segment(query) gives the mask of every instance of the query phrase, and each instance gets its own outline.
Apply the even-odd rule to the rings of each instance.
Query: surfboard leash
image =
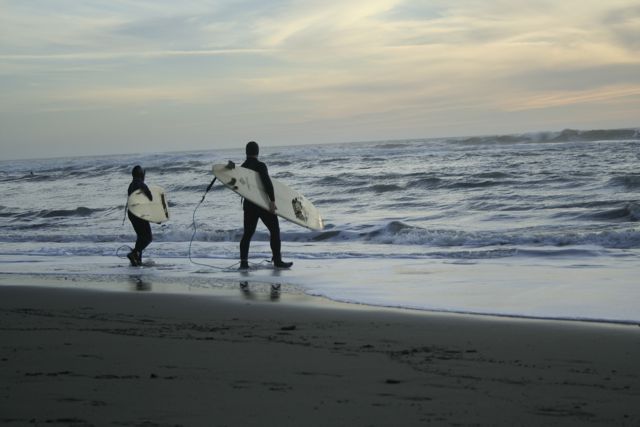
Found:
[[[217,178],[215,177],[208,186],[205,191],[200,201],[196,206],[193,212],[192,219],[192,225],[194,229],[193,233],[190,240],[188,252],[188,257],[191,263],[195,265],[216,269],[225,272],[233,272],[237,271],[237,267],[241,262],[237,262],[227,267],[220,267],[216,266],[195,261],[192,258],[192,253],[191,248],[197,232],[196,212],[200,206],[204,201],[207,194],[211,189]],[[251,266],[255,268],[259,268],[259,264],[250,263]]]
[[[194,261],[192,258],[192,244],[194,240],[197,230],[196,213],[201,204],[203,203],[207,194],[211,189],[218,177],[214,177],[213,179],[206,189],[200,201],[196,206],[193,212],[192,219],[193,233],[190,240],[189,244],[188,253],[188,258],[192,264],[220,270],[226,270],[231,267],[220,267],[202,263]]]
[[[128,257],[125,254],[124,256],[120,255],[120,251],[123,249],[127,249],[130,252],[134,249],[127,245],[121,245],[116,251],[116,256],[119,258],[124,259]]]

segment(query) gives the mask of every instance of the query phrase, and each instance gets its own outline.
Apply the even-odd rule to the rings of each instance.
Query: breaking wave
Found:
[[[634,128],[628,128],[626,129],[579,130],[571,129],[567,129],[557,132],[543,132],[519,134],[484,136],[478,136],[466,138],[453,138],[454,142],[465,144],[508,144],[528,142],[534,143],[573,142],[617,141],[640,140],[640,129]]]

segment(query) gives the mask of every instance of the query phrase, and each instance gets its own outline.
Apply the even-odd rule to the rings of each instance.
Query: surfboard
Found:
[[[136,190],[127,198],[128,210],[137,217],[155,223],[161,223],[169,220],[168,203],[165,191],[162,187],[151,185],[147,185],[153,197],[153,201],[149,200],[142,190]]]
[[[294,223],[313,230],[322,230],[324,226],[322,218],[316,207],[303,195],[276,179],[271,178],[274,189],[276,209],[275,213],[279,216]],[[213,168],[213,174],[228,188],[264,209],[269,210],[269,198],[264,188],[258,172],[239,166],[232,168],[228,165],[216,164]]]

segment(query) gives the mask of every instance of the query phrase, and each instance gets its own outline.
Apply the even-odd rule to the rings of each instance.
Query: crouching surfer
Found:
[[[243,203],[244,219],[244,232],[240,244],[240,269],[245,270],[249,268],[248,257],[250,243],[257,226],[259,218],[268,229],[270,234],[270,243],[273,259],[273,263],[276,268],[289,268],[294,264],[291,262],[283,262],[281,254],[281,242],[278,216],[274,213],[277,209],[275,202],[274,188],[268,173],[267,166],[262,162],[258,160],[259,148],[258,144],[254,141],[249,141],[246,146],[246,160],[241,166],[254,171],[258,173],[263,184],[265,190],[270,200],[269,205],[269,210],[265,210],[245,198]]]
[[[134,249],[130,252],[127,256],[132,266],[141,266],[142,251],[152,242],[152,233],[149,221],[140,218],[134,215],[128,210],[128,217],[136,233],[137,237]],[[132,170],[132,181],[128,188],[128,193],[129,197],[135,191],[140,190],[152,201],[153,197],[151,192],[148,187],[144,182],[145,178],[145,171],[140,165],[136,165]]]

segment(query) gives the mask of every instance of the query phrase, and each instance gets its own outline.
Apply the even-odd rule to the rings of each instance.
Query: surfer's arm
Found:
[[[264,187],[264,189],[268,196],[271,202],[273,202],[275,207],[275,197],[273,185],[268,173],[266,165],[262,164],[258,167],[258,172]]]
[[[129,186],[128,190],[128,194],[129,196],[134,192],[138,190],[141,190],[147,197],[150,201],[153,201],[153,197],[151,192],[148,187],[145,183],[138,180],[133,180]]]
[[[151,192],[146,184],[142,183],[141,188],[141,189],[144,193],[149,199],[151,201],[153,201],[153,196]]]

